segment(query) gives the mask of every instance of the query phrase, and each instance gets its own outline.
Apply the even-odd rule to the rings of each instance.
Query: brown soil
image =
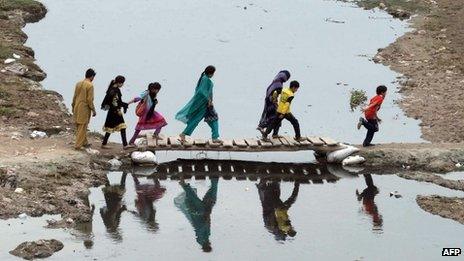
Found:
[[[388,10],[400,8],[408,10],[418,15],[410,20],[413,31],[402,36],[389,46],[380,50],[373,60],[388,66],[393,70],[403,74],[405,78],[400,81],[401,85],[400,91],[403,95],[403,99],[399,102],[402,109],[404,109],[407,116],[421,120],[422,138],[432,142],[462,142],[464,138],[464,104],[461,98],[464,93],[464,89],[460,88],[464,85],[464,18],[464,2],[454,0],[416,0],[412,1],[398,0],[360,0],[361,3],[383,2]]]
[[[452,219],[464,225],[464,198],[448,197],[433,195],[431,196],[417,196],[416,200],[419,206],[424,210],[430,213],[446,218]]]
[[[402,177],[402,178],[414,180],[422,182],[428,182],[433,183],[437,185],[451,189],[464,191],[464,181],[462,180],[450,180],[446,179],[439,175],[438,174],[421,172],[405,172],[403,173],[398,173],[398,176]]]
[[[401,143],[392,143],[390,144],[383,144],[361,149],[360,155],[366,158],[366,162],[365,165],[374,168],[393,169],[398,168],[408,170],[421,170],[433,172],[447,172],[461,169],[455,165],[458,163],[464,163],[464,144],[460,143],[438,143],[434,144],[426,143],[415,144]]]

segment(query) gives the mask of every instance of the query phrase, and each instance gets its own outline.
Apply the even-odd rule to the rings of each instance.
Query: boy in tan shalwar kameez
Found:
[[[75,149],[79,150],[83,147],[90,146],[87,139],[87,128],[92,114],[95,118],[96,113],[93,101],[94,101],[94,91],[92,82],[96,74],[93,69],[87,69],[85,79],[77,83],[75,89],[72,105],[73,116],[76,126],[76,138]]]

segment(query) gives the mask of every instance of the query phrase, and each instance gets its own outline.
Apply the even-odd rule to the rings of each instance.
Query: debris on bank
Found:
[[[44,258],[49,257],[56,252],[60,251],[64,247],[63,243],[57,240],[53,239],[49,240],[42,239],[35,241],[28,241],[24,242],[19,245],[13,250],[8,253],[23,258],[27,260],[31,260],[37,258]]]
[[[367,96],[365,91],[363,90],[358,90],[352,89],[350,92],[350,107],[352,111],[353,111],[360,106],[364,104],[367,100]]]

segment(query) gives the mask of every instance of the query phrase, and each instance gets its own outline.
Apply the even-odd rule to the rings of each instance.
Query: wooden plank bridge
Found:
[[[230,139],[223,140],[223,144],[214,143],[210,140],[197,138],[194,139],[187,137],[185,142],[181,142],[178,136],[164,136],[159,139],[155,139],[151,134],[146,134],[148,149],[158,151],[167,151],[171,150],[186,151],[208,151],[253,152],[278,151],[292,151],[311,150],[321,154],[337,150],[341,148],[339,143],[330,138],[324,137],[305,137],[301,140],[297,141],[292,137],[272,138],[268,141],[260,140],[256,138],[244,138]]]
[[[154,168],[133,167],[133,175],[139,175],[148,176],[162,180],[169,178],[172,180],[187,179],[194,177],[197,179],[214,178],[221,177],[227,180],[234,178],[237,180],[249,180],[253,181],[265,179],[265,180],[284,181],[297,181],[301,183],[311,183],[318,184],[335,182],[340,178],[331,173],[326,165],[320,165],[305,163],[290,163],[262,162],[231,160],[221,160],[203,159],[199,160],[187,159],[177,159],[179,160],[162,163]]]

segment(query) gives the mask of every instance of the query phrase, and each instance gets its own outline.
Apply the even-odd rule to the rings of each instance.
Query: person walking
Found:
[[[130,145],[134,145],[135,141],[142,130],[155,130],[153,134],[155,139],[160,139],[159,135],[163,127],[167,125],[165,118],[159,112],[155,110],[156,106],[158,103],[157,95],[161,88],[161,85],[157,82],[148,84],[148,89],[143,92],[140,96],[135,98],[129,102],[129,104],[139,102],[136,109],[136,114],[139,118],[137,125],[136,125],[134,134],[131,139],[129,143]]]
[[[291,75],[288,70],[282,70],[276,75],[271,84],[267,87],[266,94],[264,104],[264,108],[257,129],[263,135],[266,129],[274,120],[277,114],[278,98],[282,90],[284,82],[288,81]],[[277,136],[277,133],[274,132],[273,136]]]
[[[120,75],[113,79],[110,83],[103,101],[101,106],[102,110],[108,111],[103,130],[105,133],[102,143],[102,148],[108,148],[107,143],[111,134],[115,132],[120,132],[123,148],[126,149],[133,146],[127,144],[126,131],[127,127],[124,120],[123,114],[127,112],[128,104],[122,101],[122,94],[120,89],[123,87],[125,80],[124,76]]]
[[[212,132],[212,143],[223,143],[219,138],[218,116],[213,105],[213,83],[211,80],[216,70],[214,66],[210,65],[209,64],[201,75],[196,87],[194,95],[188,103],[177,113],[175,118],[187,125],[183,132],[179,135],[179,139],[181,142],[185,142],[185,136],[190,136],[203,118],[210,127]]]
[[[76,84],[73,98],[72,105],[73,118],[76,125],[76,132],[75,149],[79,150],[83,147],[89,147],[90,145],[87,139],[87,131],[88,125],[90,121],[91,116],[96,117],[96,112],[94,104],[94,92],[93,81],[97,73],[92,69],[88,69],[85,74],[85,79],[81,81]]]

